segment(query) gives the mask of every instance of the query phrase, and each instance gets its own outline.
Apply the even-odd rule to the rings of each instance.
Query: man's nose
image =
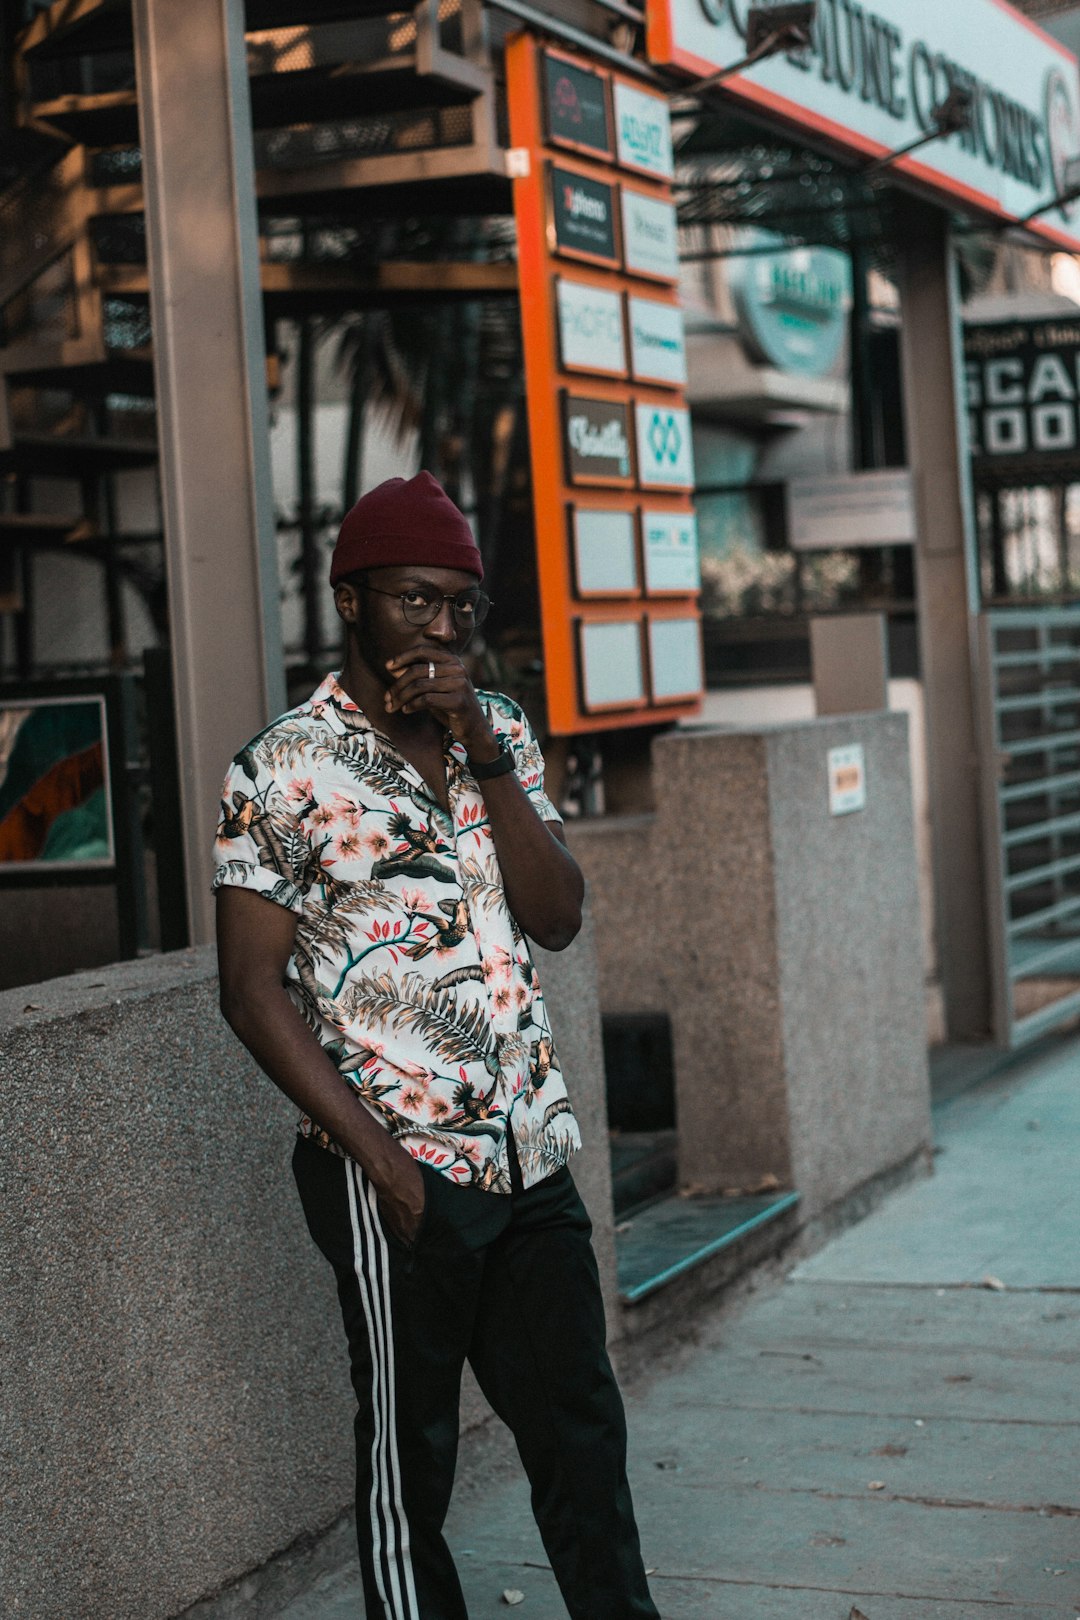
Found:
[[[450,600],[444,598],[440,604],[438,612],[425,628],[426,635],[441,642],[455,640],[457,635],[457,629],[453,614],[453,608]]]

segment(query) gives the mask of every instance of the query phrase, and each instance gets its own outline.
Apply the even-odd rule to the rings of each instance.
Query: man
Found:
[[[222,1012],[264,1071],[303,1110],[293,1165],[310,1232],[335,1271],[357,1398],[357,1528],[367,1614],[385,1620],[462,1620],[467,1611],[442,1530],[454,1476],[461,1372],[467,1357],[491,1405],[513,1430],[532,1488],[533,1509],[572,1620],[654,1620],[626,1478],[623,1410],[604,1347],[604,1321],[588,1220],[566,1164],[580,1143],[526,939],[553,950],[567,947],[580,927],[583,882],[543,785],[543,760],[521,710],[506,697],[474,689],[460,657],[487,610],[481,559],[466,520],[430,475],[391,480],[363,497],[343,520],[330,577],[348,638],[344,669],[240,751],[226,779],[216,853]]]

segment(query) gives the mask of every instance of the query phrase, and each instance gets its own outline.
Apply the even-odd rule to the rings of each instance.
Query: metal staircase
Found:
[[[27,678],[36,666],[28,610],[35,554],[76,544],[113,574],[119,549],[133,542],[114,527],[114,474],[155,460],[154,385],[132,24],[129,0],[56,0],[45,8],[26,7],[27,22],[13,41],[5,103],[10,135],[27,158],[0,198],[0,613],[16,613],[17,673]],[[276,321],[429,299],[514,294],[514,263],[381,260],[364,229],[349,237],[350,225],[381,216],[505,214],[511,206],[496,87],[482,0],[422,0],[406,13],[389,0],[249,0],[245,16],[258,197],[262,227],[262,274],[271,390],[277,385]],[[33,511],[37,479],[66,479],[73,505],[64,518]],[[350,251],[336,258],[311,246],[341,225]],[[283,220],[300,246],[282,254]],[[160,537],[134,536],[144,558]],[[123,657],[123,635],[110,625],[109,643]]]

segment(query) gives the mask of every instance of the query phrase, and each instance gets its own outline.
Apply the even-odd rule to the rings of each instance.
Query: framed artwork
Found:
[[[0,698],[0,875],[112,869],[116,863],[116,844],[110,778],[108,719],[104,694],[89,694],[50,697]]]

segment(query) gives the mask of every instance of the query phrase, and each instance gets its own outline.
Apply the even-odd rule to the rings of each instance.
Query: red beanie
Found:
[[[332,557],[330,580],[332,587],[349,574],[371,568],[422,564],[471,572],[482,580],[484,572],[480,553],[467,520],[431,474],[423,470],[410,480],[395,476],[363,495],[346,515],[342,523]]]

